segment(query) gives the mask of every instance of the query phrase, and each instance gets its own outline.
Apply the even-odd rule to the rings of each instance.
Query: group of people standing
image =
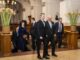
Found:
[[[41,14],[41,16],[40,20],[39,20],[33,24],[34,28],[33,26],[34,30],[32,28],[31,30],[33,31],[33,35],[31,36],[35,36],[35,40],[34,38],[33,41],[36,40],[37,56],[39,59],[43,59],[42,58],[40,54],[40,49],[42,45],[40,44],[43,43],[43,58],[48,59],[49,59],[48,48],[49,43],[52,43],[50,44],[52,51],[52,56],[58,57],[57,56],[55,52],[56,42],[58,43],[58,47],[61,48],[62,42],[62,36],[64,32],[64,27],[62,22],[62,18],[59,18],[55,24],[52,20],[52,17],[50,16],[48,16],[46,20],[48,21],[45,21],[45,14]],[[56,41],[55,43],[54,34],[56,34]],[[36,43],[33,43],[33,47],[34,45]]]
[[[48,52],[48,47],[49,43],[50,43],[52,55],[53,56],[57,57],[56,53],[55,52],[56,43],[54,38],[54,34],[56,34],[56,40],[58,44],[58,47],[61,48],[62,42],[62,35],[64,32],[64,27],[62,22],[62,18],[59,18],[55,24],[52,20],[52,17],[50,16],[48,16],[45,22],[45,15],[46,14],[42,13],[39,20],[38,20],[36,23],[34,18],[32,18],[32,23],[31,28],[29,33],[28,34],[26,27],[25,29],[26,25],[26,23],[27,22],[23,21],[24,23],[21,22],[18,28],[17,30],[16,28],[16,32],[18,33],[13,33],[13,35],[12,39],[15,39],[12,41],[16,41],[16,40],[19,42],[15,42],[17,43],[13,45],[16,46],[14,45],[19,44],[17,45],[16,49],[15,47],[16,51],[18,46],[19,49],[23,51],[28,50],[26,47],[26,43],[29,43],[27,41],[27,39],[28,41],[27,36],[31,36],[32,40],[32,46],[33,50],[37,50],[37,55],[38,59],[42,59],[41,55],[40,54],[40,50],[42,45],[41,45],[43,42],[43,58],[47,59],[51,59],[48,57],[50,56]],[[17,37],[18,39],[16,39]]]

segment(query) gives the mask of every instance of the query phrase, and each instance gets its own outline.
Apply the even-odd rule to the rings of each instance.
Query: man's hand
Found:
[[[48,37],[48,35],[45,36]]]
[[[43,39],[42,35],[41,37],[40,35],[40,39]]]
[[[32,38],[32,36],[30,34],[29,37],[30,41]]]
[[[23,38],[27,38],[27,35],[23,35]]]

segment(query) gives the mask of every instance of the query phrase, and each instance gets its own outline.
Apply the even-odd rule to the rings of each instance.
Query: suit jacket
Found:
[[[45,25],[46,37],[50,37],[54,35],[54,22],[50,22],[52,23],[52,28],[50,28],[50,26],[47,20],[45,24]]]
[[[16,41],[18,37],[18,36],[16,31],[13,31],[12,34],[11,40],[14,41]]]
[[[57,21],[55,24],[55,33],[57,33],[58,32],[59,24]],[[64,33],[64,27],[63,23],[61,23],[62,25],[62,29],[61,33]]]
[[[11,38],[11,40],[13,44],[14,48],[18,45],[19,37],[20,36],[18,36],[16,31],[13,31]]]
[[[33,26],[33,23],[31,24],[30,35],[34,36],[35,38],[36,34],[35,35],[36,31],[36,21]]]
[[[40,39],[40,36],[44,37],[45,35],[45,27],[42,21],[40,19],[36,24],[36,31],[35,35],[36,33],[36,38]]]

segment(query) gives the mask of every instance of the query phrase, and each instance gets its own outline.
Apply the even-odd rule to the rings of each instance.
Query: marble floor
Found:
[[[52,57],[51,55],[49,60],[80,60],[80,49],[77,50],[72,50],[64,51],[60,51],[55,53],[59,56],[57,57]],[[36,54],[28,54],[30,55],[26,55],[16,56],[6,57],[0,58],[0,60],[38,60],[36,56]],[[43,60],[45,60],[44,58]]]

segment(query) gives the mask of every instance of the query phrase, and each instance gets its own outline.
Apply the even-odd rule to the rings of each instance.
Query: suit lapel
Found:
[[[41,20],[41,24],[44,28],[44,24]]]

